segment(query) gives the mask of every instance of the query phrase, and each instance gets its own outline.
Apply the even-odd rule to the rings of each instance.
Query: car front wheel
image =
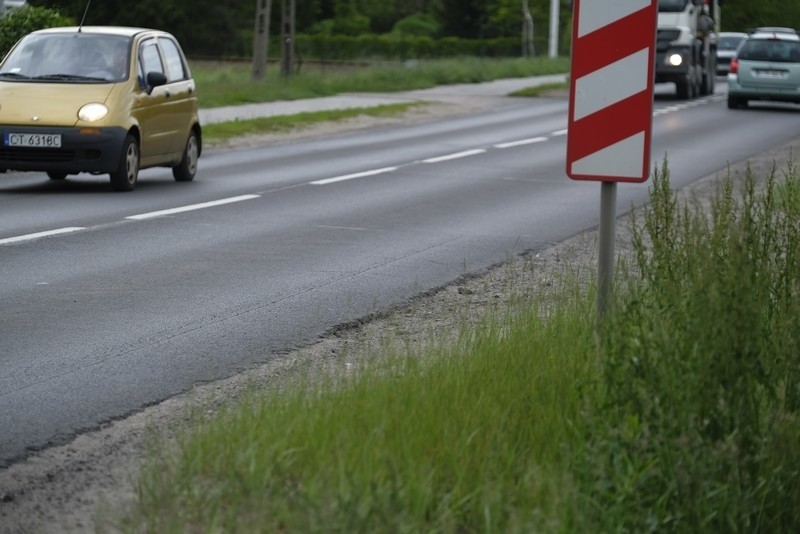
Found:
[[[173,175],[175,180],[181,182],[185,182],[193,180],[196,172],[199,155],[199,144],[196,133],[193,130],[189,135],[180,163],[176,166],[172,168]]]
[[[48,171],[47,174],[50,180],[59,181],[66,179],[67,173],[54,171]]]
[[[135,187],[138,179],[139,163],[139,147],[136,138],[128,134],[125,139],[118,167],[114,172],[110,173],[110,179],[112,188],[117,191],[132,191]]]

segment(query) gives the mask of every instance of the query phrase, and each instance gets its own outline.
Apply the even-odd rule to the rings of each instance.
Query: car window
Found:
[[[738,59],[743,60],[773,62],[800,62],[800,42],[796,41],[789,41],[773,39],[749,39],[742,47],[738,54]]]
[[[76,83],[117,81],[126,77],[127,73],[124,68],[118,68],[118,52],[122,53],[121,60],[127,66],[127,52],[130,41],[128,37],[112,35],[70,32],[59,33],[33,34],[25,38],[13,49],[0,68],[0,74],[9,74],[2,79],[9,79],[10,75],[29,78],[35,81],[59,81],[63,83]]]
[[[147,39],[140,44],[139,54],[140,60],[139,76],[140,86],[145,87],[146,73],[155,72],[165,74],[165,70],[158,49],[157,44],[155,39]]]
[[[170,39],[162,38],[159,40],[167,65],[167,78],[169,82],[181,81],[188,78],[184,62],[180,51],[176,43]]]
[[[721,37],[718,44],[718,49],[723,50],[735,50],[739,45],[743,39],[743,37]]]

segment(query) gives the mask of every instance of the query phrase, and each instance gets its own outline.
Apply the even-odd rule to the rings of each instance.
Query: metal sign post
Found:
[[[613,294],[617,182],[645,182],[649,176],[657,12],[657,0],[576,0],[574,4],[567,154],[567,175],[574,180],[601,181],[601,209],[598,278],[598,312],[601,318],[608,312]]]

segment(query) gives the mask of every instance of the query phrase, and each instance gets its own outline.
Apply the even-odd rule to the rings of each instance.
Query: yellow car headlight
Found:
[[[94,122],[103,119],[108,113],[108,108],[104,104],[98,103],[91,103],[85,105],[79,110],[78,115],[79,119],[86,122]]]

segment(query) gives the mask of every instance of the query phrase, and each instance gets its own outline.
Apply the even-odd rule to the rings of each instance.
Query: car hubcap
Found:
[[[135,183],[138,172],[138,152],[135,144],[131,143],[128,147],[126,158],[126,162],[127,178],[129,183],[131,184]]]
[[[187,169],[192,176],[196,171],[197,164],[198,158],[198,146],[196,137],[193,134],[189,139],[186,151],[186,157]]]

